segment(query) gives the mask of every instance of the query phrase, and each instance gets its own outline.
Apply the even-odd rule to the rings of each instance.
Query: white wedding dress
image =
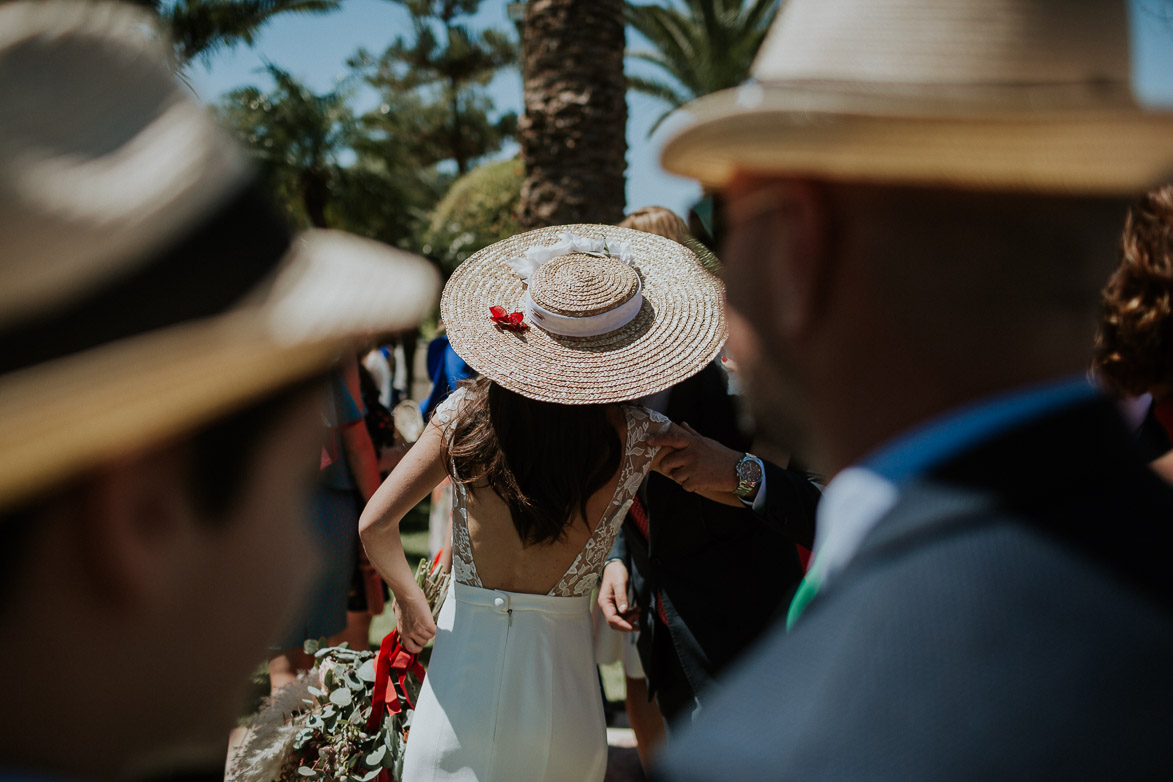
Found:
[[[627,434],[618,483],[602,519],[559,583],[545,596],[488,589],[481,584],[471,549],[464,487],[454,483],[453,544],[453,583],[439,617],[433,653],[411,725],[403,772],[404,782],[557,782],[596,782],[604,777],[607,755],[605,721],[594,658],[590,609],[591,593],[634,496],[649,469],[656,450],[644,444],[648,435],[666,429],[669,423],[662,415],[639,407],[625,406]],[[437,409],[435,419],[443,428],[451,425],[463,396],[463,388]]]

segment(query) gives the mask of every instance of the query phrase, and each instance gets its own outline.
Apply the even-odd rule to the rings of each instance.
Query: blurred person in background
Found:
[[[242,707],[250,674],[300,602],[319,562],[303,513],[321,459],[321,379],[333,359],[364,331],[406,328],[430,309],[437,283],[426,262],[366,240],[317,230],[294,238],[261,193],[246,160],[172,74],[167,52],[149,18],[126,5],[30,1],[0,5],[0,324],[0,660],[11,673],[0,729],[0,778],[115,779],[207,760],[222,766],[227,735]]]
[[[268,660],[271,689],[276,690],[313,666],[314,658],[303,650],[304,641],[325,638],[331,646],[346,642],[354,649],[368,649],[371,616],[362,579],[368,576],[360,565],[358,521],[361,512],[381,482],[378,459],[365,420],[367,410],[362,399],[358,359],[348,350],[330,373],[321,414],[323,425],[323,445],[316,488],[311,499],[308,516],[317,541],[321,563],[313,587],[300,612],[276,647],[281,652]]]

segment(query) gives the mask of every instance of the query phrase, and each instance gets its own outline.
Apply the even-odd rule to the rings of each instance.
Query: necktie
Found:
[[[786,627],[789,632],[807,606],[817,593],[818,589],[818,581],[809,570],[801,581],[788,609],[786,620]]]
[[[645,540],[649,540],[649,521],[645,510],[638,496],[635,496],[629,512],[631,517]],[[657,615],[662,623],[667,627],[668,623],[664,607],[662,594],[658,589],[656,593],[657,603]]]

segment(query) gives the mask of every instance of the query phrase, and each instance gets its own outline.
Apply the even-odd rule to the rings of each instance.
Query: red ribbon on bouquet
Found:
[[[394,630],[382,640],[376,660],[375,671],[376,676],[372,699],[372,708],[367,724],[367,731],[378,729],[386,715],[398,714],[401,710],[400,694],[411,709],[416,708],[407,693],[406,680],[408,673],[413,674],[422,682],[426,671],[419,662],[418,654],[409,652],[403,647],[398,630]]]
[[[377,729],[385,715],[396,715],[401,711],[400,694],[410,709],[416,708],[407,692],[406,679],[409,673],[414,674],[421,683],[425,676],[425,669],[419,661],[419,653],[411,653],[402,645],[399,630],[395,629],[384,638],[380,645],[375,664],[375,680],[372,697],[372,708],[367,724],[368,731]],[[441,553],[437,553],[428,572],[433,573],[440,565]],[[384,782],[381,775],[378,782]]]

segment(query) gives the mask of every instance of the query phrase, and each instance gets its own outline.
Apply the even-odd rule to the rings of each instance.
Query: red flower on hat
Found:
[[[522,312],[518,311],[507,313],[504,307],[498,305],[490,306],[491,319],[500,329],[517,332],[527,331],[530,327],[524,321],[524,316]]]

